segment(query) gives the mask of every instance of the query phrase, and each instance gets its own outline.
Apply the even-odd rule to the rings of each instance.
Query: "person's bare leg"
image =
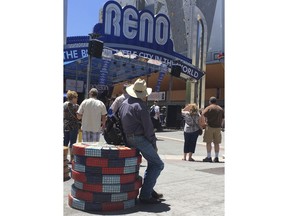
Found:
[[[215,157],[218,157],[219,155],[220,147],[219,143],[215,144],[217,143],[214,143]]]
[[[211,151],[212,149],[211,142],[209,143],[207,142],[206,144],[207,156],[209,159],[211,156]]]
[[[189,155],[188,160],[190,161],[194,160],[192,158],[192,154],[194,153],[190,152],[189,151]]]
[[[212,162],[211,153],[212,145],[211,147],[211,142],[209,143],[210,142],[206,142],[207,157],[203,159],[203,162]]]
[[[184,156],[182,160],[186,160],[187,153],[184,153]]]

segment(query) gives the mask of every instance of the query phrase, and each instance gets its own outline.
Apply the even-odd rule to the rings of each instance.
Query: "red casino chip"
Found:
[[[75,155],[74,158],[75,163],[76,163],[88,166],[97,167],[120,167],[133,166],[140,165],[142,161],[142,157],[143,156],[139,155],[136,157],[125,158],[113,159],[104,158],[90,157]]]
[[[132,191],[137,190],[142,186],[142,178],[140,175],[135,182],[126,184],[91,184],[79,182],[75,180],[74,181],[74,186],[78,189],[84,190],[86,191],[102,193],[119,193]]]
[[[127,174],[119,175],[111,175],[95,174],[79,172],[72,169],[72,178],[77,181],[84,183],[95,184],[124,184],[128,183],[135,182],[139,175],[138,173]]]
[[[68,203],[70,207],[81,210],[86,211],[115,211],[127,209],[135,206],[135,199],[125,201],[117,202],[113,202],[97,203],[93,203],[84,201],[76,198],[69,194],[68,197]]]
[[[135,166],[119,167],[111,167],[113,168],[107,167],[97,167],[85,166],[81,164],[75,163],[73,160],[72,165],[72,169],[74,169],[76,171],[88,173],[106,174],[125,174],[134,173],[139,171],[139,165]]]
[[[99,143],[91,145],[93,144],[78,143],[74,143],[76,144],[73,144],[73,154],[76,155],[92,157],[107,158],[119,158],[136,157],[138,153],[138,152],[135,148],[131,148],[124,146],[118,146],[106,144],[101,144]]]
[[[139,190],[129,191],[131,192],[117,193],[96,193],[78,189],[73,185],[72,184],[71,191],[71,195],[76,198],[84,201],[91,202],[115,202],[123,201],[127,200],[136,199],[139,193]]]

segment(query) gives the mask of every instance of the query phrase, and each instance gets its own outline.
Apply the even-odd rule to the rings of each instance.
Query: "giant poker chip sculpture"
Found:
[[[127,209],[135,206],[135,202],[142,184],[142,178],[139,174],[139,168],[142,158],[136,149],[123,146],[86,142],[88,143],[75,143],[73,146],[74,161],[72,163],[72,172],[71,176],[74,180],[74,183],[71,188],[71,194],[68,195],[68,202],[70,207],[84,211],[114,211]]]

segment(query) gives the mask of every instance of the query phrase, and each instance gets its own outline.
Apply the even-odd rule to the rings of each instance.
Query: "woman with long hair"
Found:
[[[189,104],[183,109],[182,110],[182,117],[183,115],[185,121],[184,132],[184,156],[182,160],[186,161],[187,153],[188,155],[188,161],[195,161],[192,157],[192,156],[195,151],[197,139],[199,135],[199,129],[203,129],[202,128],[200,124],[200,117],[199,110],[198,106],[194,103],[193,104]]]

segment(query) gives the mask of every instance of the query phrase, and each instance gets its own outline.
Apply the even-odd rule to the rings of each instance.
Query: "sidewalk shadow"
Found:
[[[195,162],[208,163],[212,163],[210,164],[214,163],[213,164],[221,163],[225,163],[225,161],[213,162],[205,162],[201,160],[196,160],[195,161],[191,161],[191,162]],[[190,161],[189,160],[189,162],[190,162]]]
[[[191,163],[201,163],[214,164],[221,163],[225,163],[225,161],[213,162],[205,162],[201,160],[196,160],[195,158],[195,161],[191,161],[185,160],[187,161],[183,160],[181,161],[183,161]]]
[[[96,212],[88,211],[86,212],[91,214],[98,215],[123,215],[130,214],[138,212],[158,213],[167,212],[171,210],[170,205],[162,202],[163,203],[155,204],[145,204],[141,203],[137,198],[136,204],[134,207],[124,210],[119,211],[107,212]]]

